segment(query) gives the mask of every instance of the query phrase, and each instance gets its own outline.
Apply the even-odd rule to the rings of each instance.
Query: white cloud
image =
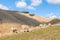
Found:
[[[56,17],[58,16],[54,15],[49,18],[58,18]]]
[[[21,8],[23,8],[31,10],[35,10],[36,9],[32,6],[30,5],[26,5],[28,4],[24,1],[26,0],[20,0],[22,1],[17,1],[16,3],[16,7]]]
[[[34,10],[35,10],[35,8],[31,6],[27,6],[27,9]]]
[[[42,2],[42,0],[31,0],[31,5],[33,6],[37,6],[41,4]]]
[[[18,1],[16,4],[16,7],[23,8],[25,8],[27,6],[26,2],[22,1]]]
[[[47,15],[49,16],[47,17],[52,18],[57,18],[57,16],[53,13],[51,13]]]
[[[0,4],[0,9],[9,10],[9,8],[7,6]]]
[[[49,3],[56,4],[60,4],[60,0],[45,0]]]

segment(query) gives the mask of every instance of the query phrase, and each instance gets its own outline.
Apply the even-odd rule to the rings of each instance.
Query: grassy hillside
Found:
[[[31,16],[29,12],[18,12],[18,11],[9,11],[9,10],[2,10],[0,9],[0,36],[3,36],[7,34],[7,35],[13,33],[12,28],[16,28],[16,30],[18,31],[18,33],[20,32],[24,32],[25,30],[24,29],[27,27],[28,31],[30,29],[33,30],[35,27],[38,27],[36,28],[37,29],[37,28],[44,28],[45,25],[44,25],[44,23],[58,24],[57,23],[60,23],[60,19],[55,19],[53,20],[53,18],[45,18],[45,17],[38,16],[33,14],[34,16]],[[17,34],[17,35],[13,36],[14,38],[11,38],[12,36],[11,37],[9,36],[9,38],[7,40],[11,38],[11,39],[14,39],[15,40],[15,39],[14,39],[16,37],[17,37],[16,40],[19,39],[20,40],[19,38],[21,37],[21,39],[23,40],[23,36],[26,40],[29,40],[30,39],[30,40],[32,40],[32,39],[35,40],[34,38],[36,37],[36,39],[39,39],[41,37],[42,38],[42,35],[45,36],[45,34],[48,35],[49,33],[53,32],[52,30],[55,28],[51,29],[51,28],[48,28],[48,29],[37,30],[29,33]],[[42,27],[40,27],[40,24],[43,24],[43,26]],[[48,34],[45,33],[48,32]],[[28,37],[29,39],[26,39]],[[57,28],[59,28],[59,26]],[[49,36],[46,36],[49,37]],[[24,28],[24,27],[26,27]],[[26,36],[26,38],[25,37]],[[33,37],[31,38],[31,37]],[[2,40],[4,40],[2,39]],[[60,24],[59,24],[60,25]],[[46,26],[47,27],[47,26]],[[51,29],[51,30],[50,30]],[[59,30],[58,30],[59,31]],[[55,31],[54,32],[55,32]],[[42,32],[42,33],[41,32]],[[53,33],[54,34],[54,33]],[[20,36],[21,35],[21,36]],[[54,35],[53,35],[54,36]],[[29,36],[29,37],[28,37]],[[5,38],[5,37],[4,37]],[[6,38],[7,38],[7,37]],[[37,38],[38,37],[38,38]],[[45,38],[44,38],[45,39]]]
[[[0,8],[0,33],[3,34],[6,32],[10,32],[12,27],[18,28],[17,29],[19,32],[21,28],[21,24],[22,25],[34,26],[38,26],[40,23],[40,22],[32,18],[27,17],[27,16],[22,15],[21,16],[22,12],[14,11],[2,10]]]
[[[55,26],[43,29],[38,29],[31,32],[27,32],[20,34],[16,34],[8,36],[2,37],[1,36],[0,40],[60,40],[60,25],[56,26]]]
[[[52,20],[48,23],[55,24],[60,24],[60,19],[56,18]]]
[[[2,20],[2,23],[15,23],[26,24],[32,26],[35,26],[40,24],[40,22],[32,18],[27,17],[27,16],[22,15],[21,16],[22,12],[13,11],[1,10],[0,11],[0,20],[1,18],[0,23]],[[32,24],[33,24],[34,25],[32,25]]]

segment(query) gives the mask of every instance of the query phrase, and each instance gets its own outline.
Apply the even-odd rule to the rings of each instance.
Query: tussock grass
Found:
[[[40,29],[34,30],[31,32],[27,32],[23,33],[15,34],[9,36],[1,37],[0,40],[60,40],[60,26],[55,26],[47,28],[43,29]]]

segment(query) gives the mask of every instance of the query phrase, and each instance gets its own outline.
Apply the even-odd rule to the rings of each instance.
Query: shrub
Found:
[[[26,13],[26,14],[30,12],[26,12],[24,11],[21,13]]]
[[[34,16],[36,14],[29,14],[30,16]]]

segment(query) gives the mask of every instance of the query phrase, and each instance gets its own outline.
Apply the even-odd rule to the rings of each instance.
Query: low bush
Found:
[[[30,16],[34,16],[36,14],[29,14]]]

